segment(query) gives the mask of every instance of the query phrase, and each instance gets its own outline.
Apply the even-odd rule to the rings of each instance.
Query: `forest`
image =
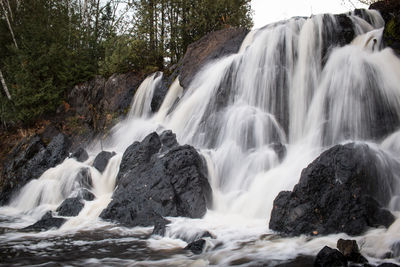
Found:
[[[97,75],[108,77],[114,73],[124,73],[130,71],[149,73],[159,70],[166,70],[175,65],[183,55],[188,45],[208,33],[227,27],[252,27],[252,13],[249,0],[106,0],[0,0],[0,78],[1,82],[0,107],[0,119],[2,128],[31,125],[43,116],[53,113],[65,97],[68,90],[74,85],[87,80]]]

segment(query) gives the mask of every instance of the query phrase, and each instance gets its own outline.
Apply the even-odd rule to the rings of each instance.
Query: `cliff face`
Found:
[[[181,62],[180,71],[179,73],[180,77],[180,83],[182,87],[187,88],[194,76],[207,62],[238,52],[244,39],[249,31],[247,29],[239,28],[227,28],[219,31],[210,33],[194,43],[190,44]]]

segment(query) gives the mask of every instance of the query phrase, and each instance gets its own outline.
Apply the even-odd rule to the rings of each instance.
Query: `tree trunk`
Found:
[[[9,92],[8,88],[6,84],[1,70],[0,71],[0,79],[4,90],[8,99],[11,100],[11,96]]]
[[[10,13],[11,20],[13,21],[14,19],[13,20],[13,15],[12,10],[10,5],[9,0],[6,0],[7,2],[8,9]]]
[[[95,35],[94,37],[96,44],[98,40],[99,27],[99,23],[100,7],[100,0],[98,0],[96,4],[96,8],[95,21],[95,31],[94,35]]]
[[[15,37],[14,33],[12,29],[11,24],[8,17],[7,12],[5,8],[2,0],[0,0],[0,3],[2,7],[7,23],[11,34],[12,36],[13,41],[16,48],[18,49],[18,47]]]
[[[150,32],[150,48],[152,52],[153,54],[155,50],[155,40],[154,36],[155,32],[154,21],[154,4],[153,0],[149,0],[149,7],[148,12],[149,16]]]

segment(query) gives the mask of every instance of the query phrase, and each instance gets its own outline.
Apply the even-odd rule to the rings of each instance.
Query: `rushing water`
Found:
[[[79,266],[117,265],[146,266],[176,266],[241,265],[246,266],[275,265],[303,255],[315,255],[325,244],[335,248],[337,238],[348,238],[345,234],[317,237],[282,238],[267,229],[274,198],[283,190],[291,190],[298,181],[302,170],[323,151],[332,145],[350,141],[368,142],[374,148],[396,160],[400,160],[400,133],[392,126],[400,117],[400,61],[389,48],[382,49],[381,41],[383,20],[376,11],[366,11],[363,18],[349,15],[357,36],[350,45],[336,48],[333,32],[337,31],[338,23],[333,15],[318,15],[308,19],[297,18],[277,23],[249,33],[238,53],[209,63],[196,75],[188,88],[184,91],[177,80],[172,84],[157,114],[151,114],[150,105],[153,92],[162,77],[161,73],[154,74],[146,79],[138,89],[133,101],[131,110],[126,119],[114,127],[108,139],[101,143],[95,142],[89,147],[90,157],[84,164],[68,158],[58,166],[47,171],[38,179],[29,182],[8,205],[0,208],[0,264],[38,265],[42,266],[64,264]],[[213,206],[202,219],[172,218],[165,237],[150,236],[152,228],[125,228],[101,221],[98,216],[110,201],[123,152],[133,141],[141,140],[152,131],[160,132],[171,128],[181,144],[190,144],[199,149],[207,161],[210,183],[213,190]],[[93,179],[93,191],[97,199],[86,203],[79,215],[68,220],[60,229],[37,233],[23,232],[16,230],[34,223],[49,209],[54,210],[67,197],[76,194],[79,184],[74,180],[81,167],[88,167]],[[393,242],[400,240],[400,219],[388,229],[374,229],[361,236],[352,238],[357,240],[364,255],[373,263],[378,263]],[[206,251],[198,256],[181,249],[204,231],[210,231],[216,238],[207,238]],[[105,150],[117,152],[103,173],[99,173],[91,164],[102,146]],[[288,152],[282,162],[273,148],[276,144],[285,144]],[[390,207],[397,216],[399,188],[393,188],[393,200]],[[391,133],[387,138],[383,139],[385,133]]]

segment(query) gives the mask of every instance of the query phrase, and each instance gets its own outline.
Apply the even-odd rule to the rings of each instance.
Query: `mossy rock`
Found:
[[[385,44],[395,50],[398,55],[400,56],[400,15],[398,15],[394,17],[386,24],[384,31],[383,38]]]

